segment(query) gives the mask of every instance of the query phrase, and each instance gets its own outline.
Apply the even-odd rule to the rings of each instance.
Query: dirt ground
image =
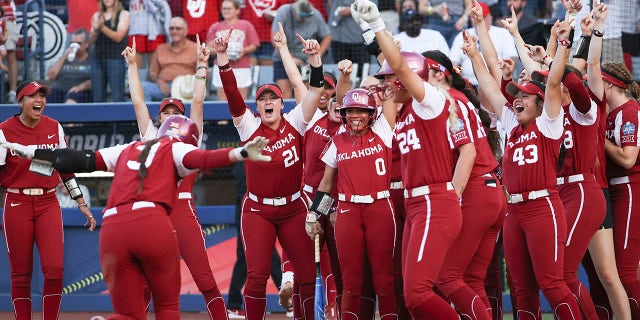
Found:
[[[60,320],[103,320],[110,314],[99,312],[92,313],[90,312],[62,312],[59,317]],[[208,314],[199,312],[185,312],[181,314],[181,320],[210,320]],[[284,313],[266,314],[266,320],[287,320],[292,318],[287,318]],[[14,320],[15,318],[12,312],[0,312],[0,319],[5,320]],[[32,314],[32,319],[40,319],[43,317],[39,311]],[[150,320],[155,319],[154,315],[150,314],[147,319]]]

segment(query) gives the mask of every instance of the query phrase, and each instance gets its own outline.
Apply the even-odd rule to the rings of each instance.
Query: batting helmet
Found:
[[[168,137],[171,139],[175,139],[184,143],[193,145],[197,147],[199,138],[199,131],[197,126],[194,121],[183,115],[172,115],[165,119],[165,120],[160,127],[158,133],[157,138]]]
[[[358,88],[347,91],[343,99],[343,103],[341,109],[340,107],[340,112],[343,123],[347,125],[347,109],[352,108],[366,109],[369,113],[369,121],[368,125],[372,125],[374,120],[374,116],[376,111],[375,102],[372,105],[371,100],[371,95],[367,89]]]
[[[424,64],[424,58],[421,54],[413,52],[401,52],[402,57],[403,57],[412,71],[419,75],[422,79],[426,79],[428,74],[428,70]],[[375,77],[382,79],[387,75],[395,74],[395,71],[391,69],[389,65],[385,59],[382,65]]]

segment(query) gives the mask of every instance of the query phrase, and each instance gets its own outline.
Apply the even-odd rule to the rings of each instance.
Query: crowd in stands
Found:
[[[289,39],[295,40],[295,35],[318,40],[325,60],[329,64],[336,64],[343,59],[354,61],[356,79],[362,79],[362,71],[370,73],[366,66],[376,62],[367,51],[361,27],[351,16],[351,0],[324,1],[320,0],[242,0],[204,1],[201,7],[190,6],[184,0],[102,0],[96,1],[66,0],[67,48],[59,59],[48,68],[47,79],[38,79],[53,86],[48,102],[116,102],[129,100],[125,64],[120,54],[126,45],[131,45],[133,39],[137,40],[138,65],[148,101],[159,101],[170,96],[191,100],[195,61],[187,54],[195,44],[196,34],[211,47],[213,39],[229,29],[234,29],[228,51],[241,93],[245,99],[252,94],[251,90],[267,80],[276,82],[283,90],[284,98],[291,98],[293,92],[277,50],[273,48],[272,38],[280,22]],[[463,75],[477,86],[477,81],[473,75],[470,60],[462,52],[462,29],[475,36],[475,27],[469,18],[472,2],[461,0],[375,0],[386,23],[387,30],[391,32],[403,51],[423,52],[429,50],[438,50],[450,56],[455,66],[461,67]],[[532,45],[546,45],[554,19],[565,15],[561,0],[488,0],[482,3],[484,16],[500,58],[516,58],[515,46],[502,20],[515,12],[519,32],[523,42]],[[603,59],[609,61],[624,61],[636,80],[640,80],[640,51],[633,44],[640,32],[637,13],[640,7],[636,1],[611,0],[609,4],[611,18],[606,26]],[[15,53],[18,32],[15,28],[15,9],[24,4],[25,0],[1,0],[0,6],[3,10],[0,43],[0,69],[7,73],[8,93],[3,102],[14,103],[19,63]],[[215,64],[215,53],[210,61],[211,73],[207,100],[226,100]],[[309,68],[303,62],[299,41],[290,41],[289,48],[304,77]],[[581,0],[583,8],[576,16],[577,21],[590,11],[590,0]],[[258,72],[254,66],[270,66]],[[581,32],[576,30],[574,40],[580,39]]]

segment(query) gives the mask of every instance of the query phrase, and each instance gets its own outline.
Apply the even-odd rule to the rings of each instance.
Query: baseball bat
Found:
[[[320,270],[320,237],[317,233],[314,240],[315,254],[316,278],[315,286],[314,309],[314,320],[324,320],[324,296],[322,278]]]

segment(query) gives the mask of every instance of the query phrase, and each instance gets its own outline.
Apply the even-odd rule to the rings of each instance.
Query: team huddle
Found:
[[[227,319],[226,308],[205,255],[204,240],[191,197],[195,170],[223,166],[245,160],[247,192],[242,201],[240,231],[248,268],[244,296],[247,320],[263,320],[266,310],[266,289],[275,239],[282,243],[284,262],[280,304],[293,309],[295,319],[314,318],[314,239],[319,236],[323,245],[322,272],[325,283],[328,319],[372,319],[377,304],[381,319],[502,319],[502,299],[496,252],[503,246],[515,315],[519,319],[542,319],[538,290],[542,289],[557,319],[640,319],[638,265],[640,261],[640,216],[635,207],[638,166],[640,89],[622,63],[600,63],[607,6],[596,1],[590,14],[576,22],[572,14],[581,4],[566,0],[567,18],[553,26],[549,48],[516,42],[524,68],[517,82],[511,79],[516,64],[510,58],[499,61],[483,20],[482,7],[475,1],[470,16],[476,25],[476,36],[464,33],[463,51],[471,61],[479,86],[475,89],[443,53],[435,50],[422,53],[402,52],[386,29],[375,4],[368,0],[357,0],[350,11],[363,30],[376,36],[367,47],[382,65],[376,75],[364,78],[358,88],[350,88],[351,60],[338,62],[339,78],[323,71],[318,41],[298,36],[311,67],[307,88],[286,45],[288,40],[281,26],[273,39],[295,93],[296,107],[284,114],[283,91],[275,84],[265,84],[256,89],[256,113],[245,104],[226,52],[231,33],[214,39],[210,48],[198,41],[194,96],[188,119],[182,101],[169,97],[161,103],[157,122],[150,118],[137,70],[135,42],[122,53],[129,67],[130,90],[142,141],[93,151],[65,150],[64,131],[55,120],[42,115],[48,88],[36,82],[25,83],[17,89],[21,113],[0,124],[2,160],[1,182],[7,191],[3,220],[12,273],[12,298],[16,319],[31,318],[30,284],[33,242],[38,244],[44,270],[43,318],[56,320],[61,298],[62,232],[48,235],[47,246],[34,230],[39,223],[61,224],[60,209],[50,191],[62,178],[93,230],[96,222],[84,203],[72,173],[105,170],[116,172],[100,232],[100,262],[114,307],[113,319],[144,319],[152,298],[157,319],[179,319],[179,256],[183,257],[203,295],[211,319]],[[218,70],[233,120],[243,147],[209,151],[199,149],[202,133],[202,110],[210,51],[215,51]],[[577,24],[584,33],[570,65],[573,29]],[[591,294],[576,276],[581,262],[589,275]],[[44,148],[43,135],[56,141],[57,149]],[[515,14],[504,23],[515,24]],[[27,224],[21,215],[34,217]],[[22,234],[29,228],[31,239]]]

